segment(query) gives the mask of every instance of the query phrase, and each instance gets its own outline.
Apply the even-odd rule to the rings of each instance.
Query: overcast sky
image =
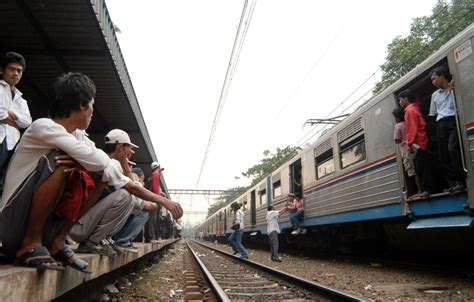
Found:
[[[325,117],[365,81],[371,79],[343,104],[343,110],[371,89],[380,78],[380,71],[371,77],[385,60],[387,46],[396,35],[407,36],[413,18],[430,15],[436,0],[361,1],[261,0],[256,4],[239,60],[198,188],[203,189],[225,189],[250,183],[247,179],[238,180],[234,178],[261,160],[265,149],[273,151],[278,147],[301,145],[315,140],[314,129],[302,126],[307,119]],[[243,7],[244,1],[142,0],[132,1],[106,0],[111,19],[122,31],[117,36],[143,114],[158,158],[163,167],[168,188],[194,190],[202,163]],[[193,211],[206,211],[208,204],[194,197]],[[190,198],[181,196],[180,201],[186,211],[189,207]]]

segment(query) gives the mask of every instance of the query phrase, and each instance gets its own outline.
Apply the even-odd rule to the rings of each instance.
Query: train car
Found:
[[[259,237],[266,234],[266,207],[272,203],[277,209],[286,205],[288,192],[303,194],[305,202],[305,218],[303,224],[307,231],[298,241],[311,248],[340,248],[382,249],[386,247],[397,250],[404,249],[423,251],[459,251],[472,252],[474,248],[474,232],[472,228],[474,217],[474,57],[472,53],[474,25],[471,25],[410,72],[379,94],[373,97],[341,122],[328,130],[303,151],[235,200],[244,204],[246,240],[252,241],[248,235],[253,233],[259,242]],[[430,81],[431,70],[441,65],[449,69],[455,84],[454,90],[458,114],[456,118],[464,168],[467,173],[467,190],[455,194],[443,192],[442,175],[437,176],[439,192],[422,199],[407,200],[408,181],[405,175],[399,150],[393,139],[394,120],[391,112],[398,104],[397,94],[406,89],[415,92],[420,101],[421,110],[426,119],[431,148],[435,148],[435,120],[428,116],[432,94],[436,89]],[[290,226],[288,215],[284,214],[280,219],[281,228],[288,230]],[[227,236],[231,231],[228,225],[222,235]],[[282,232],[288,236],[289,232]]]

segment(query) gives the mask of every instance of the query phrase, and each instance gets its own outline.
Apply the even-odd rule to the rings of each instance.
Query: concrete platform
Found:
[[[120,268],[132,262],[164,248],[177,241],[176,239],[168,239],[156,244],[144,243],[133,243],[139,249],[138,253],[125,252],[124,254],[114,258],[93,254],[78,254],[79,257],[87,261],[93,270],[93,274],[85,274],[69,267],[64,271],[60,272],[50,270],[42,271],[32,268],[27,268],[10,265],[0,265],[0,301],[50,301],[77,287]]]

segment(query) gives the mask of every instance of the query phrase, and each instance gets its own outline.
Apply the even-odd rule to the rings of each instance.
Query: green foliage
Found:
[[[208,217],[216,212],[223,207],[229,204],[237,198],[252,186],[256,184],[286,162],[296,155],[301,151],[301,148],[288,146],[283,149],[277,148],[275,155],[268,150],[264,150],[263,154],[265,158],[261,160],[261,163],[254,165],[245,172],[242,175],[252,180],[250,187],[237,187],[228,189],[229,194],[221,196],[216,201],[208,210]]]
[[[286,162],[296,155],[301,151],[301,148],[288,146],[283,149],[277,148],[275,154],[271,153],[269,150],[265,150],[262,154],[266,157],[260,161],[262,162],[253,166],[246,171],[242,173],[242,175],[252,180],[250,187],[256,184]]]
[[[208,208],[208,213],[207,217],[209,217],[216,212],[221,208],[229,204],[239,196],[244,193],[247,189],[247,187],[234,187],[236,188],[231,188],[227,190],[228,194],[216,198],[217,201]]]
[[[387,53],[386,62],[381,66],[382,72],[382,77],[381,82],[377,83],[373,93],[378,93],[384,89],[414,68],[458,33],[471,24],[474,20],[474,10],[472,7],[472,0],[454,0],[450,2],[443,0],[439,0],[433,9],[433,15],[416,18],[412,22],[409,35],[404,38],[399,36],[393,39],[387,48]]]

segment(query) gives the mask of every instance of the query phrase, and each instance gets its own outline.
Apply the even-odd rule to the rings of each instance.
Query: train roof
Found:
[[[112,22],[106,7],[104,0],[63,1],[59,0],[39,1],[24,1],[6,0],[0,2],[0,52],[17,51],[26,57],[26,70],[18,87],[28,102],[33,119],[47,116],[47,88],[57,75],[71,71],[79,71],[88,75],[97,85],[97,93],[94,114],[88,133],[98,146],[102,148],[104,135],[111,129],[119,128],[128,132],[133,142],[140,146],[133,158],[147,174],[150,170],[149,164],[157,159],[124,59],[119,46]]]

